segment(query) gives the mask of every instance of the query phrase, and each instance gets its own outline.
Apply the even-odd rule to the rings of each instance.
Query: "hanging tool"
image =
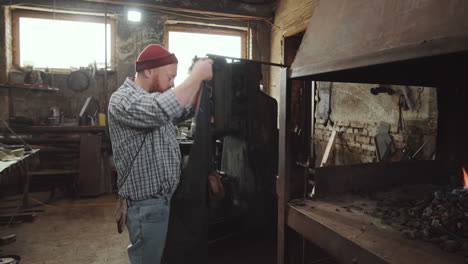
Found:
[[[329,93],[328,108],[327,119],[325,121],[324,126],[327,127],[328,125],[329,122],[333,128],[334,125],[334,123],[330,118],[332,110],[331,109],[331,96],[333,83],[331,81],[329,84]]]
[[[416,156],[424,147],[430,140],[431,139],[427,139],[418,149],[411,157],[411,159],[414,159]]]
[[[408,110],[408,107],[404,98],[404,95],[400,95],[398,103],[399,111],[399,116],[398,120],[397,133],[399,133],[406,130],[406,128],[403,115],[403,110]]]
[[[402,92],[406,102],[407,107],[408,108],[404,110],[413,109],[414,109],[414,105],[411,99],[411,92],[408,86],[405,86],[402,88]]]
[[[388,93],[386,94],[390,95],[394,94],[394,90],[389,87],[379,86],[370,89],[371,94],[376,95],[380,94],[381,93]]]
[[[416,104],[415,109],[417,113],[416,112],[416,117],[418,118],[420,110],[421,110],[422,106],[421,94],[424,92],[425,88],[426,87],[419,87],[417,90],[418,95],[415,103]]]

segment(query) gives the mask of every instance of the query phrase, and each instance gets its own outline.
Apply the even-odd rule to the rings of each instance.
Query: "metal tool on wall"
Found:
[[[414,105],[412,100],[411,97],[411,92],[409,88],[409,86],[404,86],[402,89],[402,91],[404,98],[406,102],[407,107],[410,109],[414,109]]]
[[[394,90],[389,87],[383,86],[384,85],[376,87],[370,89],[370,93],[374,95],[377,95],[381,93],[388,93],[386,94],[390,95],[394,94]]]
[[[399,113],[397,129],[397,133],[399,133],[403,131],[406,131],[406,125],[404,120],[403,111],[407,111],[409,108],[405,99],[404,95],[400,95],[399,98],[398,103]]]
[[[331,96],[333,83],[331,82],[320,82],[318,83],[318,87],[319,95],[320,99],[318,103],[317,108],[318,115],[320,118],[325,120],[324,126],[327,126],[329,122],[333,127],[334,123],[330,117],[332,112],[331,105]]]

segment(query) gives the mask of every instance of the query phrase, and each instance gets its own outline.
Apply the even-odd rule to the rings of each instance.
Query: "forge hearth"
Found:
[[[433,223],[427,223],[424,217],[419,225],[410,215],[406,223],[395,224],[399,210],[389,206],[389,202],[385,202],[382,206],[383,201],[376,197],[370,198],[366,195],[345,194],[315,199],[289,205],[287,221],[288,225],[296,231],[303,234],[310,241],[329,252],[340,252],[342,259],[347,259],[346,263],[397,263],[404,264],[423,263],[428,264],[465,263],[465,253],[462,242],[465,237],[461,237],[460,241],[439,229],[442,225],[428,229],[430,235],[441,241],[424,241],[424,231],[420,231]],[[420,211],[410,207],[408,212],[416,211],[415,217]],[[406,234],[414,231],[414,239]],[[382,192],[380,196],[391,195]],[[447,222],[442,221],[438,223],[445,225]],[[427,206],[422,209],[421,214],[426,210]],[[401,204],[403,200],[398,200]]]
[[[289,226],[306,237],[310,241],[328,252],[339,252],[344,255],[339,260],[344,263],[423,263],[427,264],[466,263],[468,254],[468,192],[463,189],[462,178],[455,189],[448,181],[447,174],[437,161],[412,161],[393,163],[377,163],[326,167],[314,169],[315,190],[316,194],[312,200],[294,200],[289,203],[287,222]],[[459,189],[464,191],[453,192]],[[353,256],[351,260],[346,257]]]
[[[373,198],[377,201],[376,206],[372,211],[362,211],[380,219],[383,224],[388,225],[399,231],[405,238],[429,242],[439,246],[443,250],[449,252],[458,252],[468,257],[468,192],[453,192],[450,186],[418,185],[412,186],[405,186],[388,191],[375,194]]]

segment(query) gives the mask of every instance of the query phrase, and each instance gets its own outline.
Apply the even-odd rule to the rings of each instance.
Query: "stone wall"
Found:
[[[59,88],[59,92],[42,92],[19,89],[12,92],[13,113],[11,115],[20,115],[30,117],[34,119],[46,119],[50,106],[59,106],[67,117],[74,117],[81,107],[88,96],[92,96],[100,103],[108,101],[109,97],[123,82],[126,78],[135,76],[134,62],[140,51],[148,44],[159,44],[164,45],[164,29],[166,21],[177,21],[189,23],[202,23],[217,26],[244,28],[251,28],[250,40],[253,59],[267,61],[270,53],[269,44],[269,25],[262,21],[248,21],[244,19],[222,19],[216,20],[211,17],[207,20],[194,18],[195,15],[166,12],[150,6],[153,5],[163,5],[190,9],[209,10],[207,11],[269,17],[273,15],[274,4],[264,5],[239,3],[235,4],[226,0],[213,2],[208,0],[196,1],[179,0],[175,1],[164,0],[158,1],[138,1],[138,3],[147,5],[138,7],[142,14],[142,21],[138,23],[128,22],[126,15],[131,6],[119,4],[105,4],[95,3],[91,1],[39,0],[34,1],[33,5],[51,9],[55,1],[55,10],[60,10],[101,13],[107,12],[116,22],[116,61],[112,72],[108,74],[107,88],[104,92],[104,79],[102,72],[94,77],[88,90],[78,93],[68,89],[66,81],[69,73],[53,73],[52,78],[53,82],[51,86]],[[0,60],[0,76],[0,83],[11,82],[23,82],[25,73],[17,69],[9,69],[11,62],[4,58],[12,55],[7,44],[11,42],[10,24],[2,22],[0,28],[0,43],[6,43],[5,47],[0,47],[0,52],[7,55]],[[267,69],[263,71],[265,80],[264,85],[268,88],[269,75]],[[1,110],[8,104],[4,96],[0,96]],[[17,0],[14,4],[31,5],[31,1],[25,1]],[[0,19],[8,21],[3,12]],[[9,3],[0,2],[7,7]],[[2,116],[10,114],[2,112]]]

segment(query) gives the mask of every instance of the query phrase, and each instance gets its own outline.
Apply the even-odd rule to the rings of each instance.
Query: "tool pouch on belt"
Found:
[[[208,186],[209,196],[211,200],[221,200],[223,199],[225,194],[223,185],[219,174],[217,171],[213,171],[208,177]]]
[[[119,197],[115,213],[115,220],[117,224],[117,227],[118,233],[122,233],[126,225],[127,209],[127,202],[125,198],[121,197]]]

